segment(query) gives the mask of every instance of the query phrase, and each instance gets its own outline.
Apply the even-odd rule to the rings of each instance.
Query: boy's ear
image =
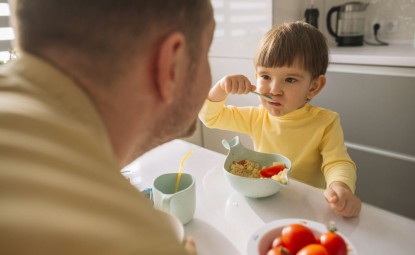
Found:
[[[182,33],[178,32],[173,32],[163,39],[159,46],[158,56],[156,59],[156,85],[162,99],[168,103],[173,100],[173,92],[176,87],[178,82],[181,77],[180,71],[185,69],[182,66],[186,64],[185,43],[185,39]]]
[[[319,76],[313,80],[311,84],[307,95],[307,99],[310,100],[318,94],[324,87],[326,83],[326,79],[325,75],[321,75]]]

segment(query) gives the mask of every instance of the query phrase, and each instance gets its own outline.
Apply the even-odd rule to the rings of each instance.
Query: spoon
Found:
[[[250,92],[255,94],[259,96],[265,100],[269,102],[275,102],[273,99],[267,96],[252,90],[251,92],[250,90]]]

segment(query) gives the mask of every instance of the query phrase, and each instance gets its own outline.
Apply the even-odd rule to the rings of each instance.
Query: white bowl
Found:
[[[251,237],[248,242],[247,251],[247,255],[265,255],[270,248],[273,241],[276,237],[280,236],[283,228],[284,227],[291,224],[301,224],[308,227],[313,232],[316,237],[328,231],[326,226],[318,222],[313,221],[304,219],[289,218],[287,219],[283,219],[270,222],[266,224],[257,230]],[[357,255],[357,251],[353,245],[344,235],[337,231],[335,232],[343,238],[347,245],[348,251],[348,255]]]
[[[228,154],[224,163],[223,169],[227,180],[234,189],[245,196],[255,198],[265,197],[270,196],[278,192],[283,187],[289,183],[283,184],[268,178],[252,178],[239,176],[231,173],[230,167],[234,161],[247,160],[257,163],[261,166],[271,166],[275,162],[283,162],[288,170],[287,176],[288,176],[291,168],[291,161],[284,156],[278,154],[264,153],[257,152],[246,148],[240,143],[238,135],[236,137],[229,141],[223,140],[223,146],[229,150]]]

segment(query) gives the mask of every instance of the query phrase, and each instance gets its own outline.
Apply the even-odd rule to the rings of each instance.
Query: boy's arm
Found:
[[[209,92],[208,97],[207,99],[213,102],[218,102],[226,100],[227,94],[220,86],[218,82]]]
[[[246,94],[250,91],[255,89],[255,86],[251,84],[248,78],[242,75],[232,75],[230,76],[226,76],[219,80],[210,91],[208,95],[208,100],[213,102],[217,102],[225,100],[228,94]]]
[[[344,138],[339,116],[337,115],[333,121],[331,125],[326,128],[324,136],[320,146],[321,153],[323,162],[322,163],[322,168],[326,181],[328,188],[334,181],[339,181],[347,185],[350,190],[354,193],[355,189],[356,179],[356,168],[355,164],[350,157],[347,151],[347,149],[344,143]]]
[[[356,168],[354,163],[350,158],[345,147],[343,133],[340,123],[340,119],[337,115],[331,126],[327,127],[326,132],[321,145],[321,152],[323,159],[323,163],[322,167],[326,179],[327,187],[324,193],[325,198],[334,212],[339,215],[346,217],[355,217],[360,213],[361,207],[361,200],[354,194],[356,179]]]
[[[251,132],[251,122],[250,120],[253,113],[251,107],[242,107],[224,106],[225,100],[228,94],[244,94],[249,93],[249,91],[255,88],[245,76],[241,75],[233,75],[231,76],[226,76],[216,83],[209,93],[208,97],[199,114],[199,118],[204,124],[206,126],[210,128],[215,128],[247,134]]]

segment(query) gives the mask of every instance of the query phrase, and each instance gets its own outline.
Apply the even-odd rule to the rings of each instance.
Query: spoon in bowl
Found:
[[[269,102],[274,102],[274,100],[268,96],[262,94],[252,90],[250,92],[255,94],[259,96],[265,100]]]

